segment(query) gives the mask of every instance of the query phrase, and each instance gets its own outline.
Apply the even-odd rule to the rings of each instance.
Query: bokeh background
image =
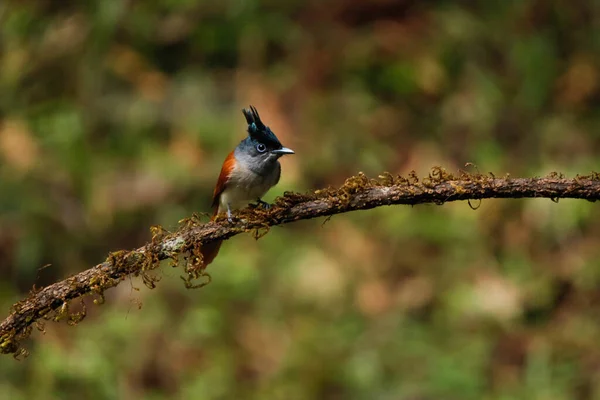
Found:
[[[138,247],[148,241],[152,224],[175,230],[178,220],[209,209],[211,193],[224,156],[246,135],[241,108],[253,104],[294,155],[283,159],[282,182],[268,194],[267,201],[286,190],[304,191],[339,184],[357,172],[427,175],[432,166],[518,176],[543,176],[555,170],[572,176],[600,170],[600,2],[556,0],[440,1],[404,0],[322,1],[230,0],[64,1],[0,1],[0,308],[4,313],[33,287],[56,281],[103,261],[109,251]],[[597,204],[581,201],[523,200],[485,200],[475,212],[465,203],[382,208],[277,227],[258,242],[246,234],[228,241],[210,270],[214,282],[201,290],[186,290],[179,277],[183,271],[165,266],[155,273],[161,280],[153,291],[134,278],[107,292],[107,304],[98,307],[86,298],[88,317],[75,328],[64,323],[47,323],[45,336],[36,331],[26,345],[32,355],[20,362],[5,355],[0,362],[0,398],[12,399],[470,399],[600,399],[600,212]]]

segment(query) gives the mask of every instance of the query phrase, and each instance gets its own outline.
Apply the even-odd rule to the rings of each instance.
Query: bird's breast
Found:
[[[280,173],[280,166],[278,162],[272,166],[274,167],[265,170],[258,173],[238,163],[232,172],[229,178],[225,189],[221,195],[219,208],[220,212],[227,210],[227,203],[233,209],[238,209],[246,207],[250,202],[255,202],[260,198],[273,186],[277,183]]]

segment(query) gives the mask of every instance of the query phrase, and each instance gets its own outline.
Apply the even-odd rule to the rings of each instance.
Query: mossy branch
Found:
[[[41,289],[35,290],[25,299],[15,304],[9,316],[0,323],[0,349],[1,353],[27,354],[20,346],[20,342],[30,335],[34,325],[43,331],[42,320],[54,320],[67,319],[69,323],[75,324],[85,316],[85,311],[76,314],[69,312],[69,301],[88,295],[97,295],[96,303],[103,302],[103,291],[117,285],[127,277],[141,275],[147,285],[153,287],[156,281],[147,271],[157,268],[161,260],[171,260],[173,266],[182,265],[185,272],[184,280],[187,288],[204,286],[211,279],[204,270],[199,251],[201,244],[220,239],[227,239],[242,232],[253,232],[257,237],[265,233],[270,226],[279,225],[294,221],[338,214],[358,210],[364,210],[387,205],[432,203],[437,204],[460,200],[472,200],[492,198],[546,198],[555,200],[562,198],[586,199],[592,201],[600,200],[600,173],[568,179],[555,173],[543,178],[515,178],[463,173],[457,176],[451,175],[441,168],[435,167],[427,178],[419,180],[414,172],[405,178],[385,174],[371,180],[362,174],[350,178],[338,189],[324,189],[308,194],[286,193],[268,210],[249,208],[237,213],[233,224],[220,216],[215,222],[202,223],[197,215],[181,221],[178,231],[169,232],[159,227],[152,227],[152,241],[138,249],[111,253],[104,262],[76,275]],[[201,280],[200,284],[193,285],[196,280]]]

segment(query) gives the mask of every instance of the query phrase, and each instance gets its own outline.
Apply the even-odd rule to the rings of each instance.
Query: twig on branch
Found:
[[[70,314],[68,305],[71,300],[90,294],[98,296],[95,303],[104,302],[103,292],[107,289],[116,286],[127,277],[141,275],[147,285],[153,288],[155,280],[147,271],[157,268],[161,260],[171,260],[173,267],[182,263],[185,273],[184,280],[187,288],[204,286],[210,279],[203,267],[199,250],[202,244],[212,241],[226,239],[243,232],[253,232],[257,238],[267,232],[270,226],[279,225],[299,220],[333,215],[358,210],[366,210],[381,206],[403,204],[413,205],[427,203],[442,204],[450,201],[495,198],[548,198],[554,200],[562,198],[586,199],[592,201],[600,200],[600,173],[568,179],[555,173],[543,178],[497,178],[493,175],[469,174],[463,172],[458,176],[451,175],[441,168],[435,167],[427,178],[419,180],[413,171],[407,178],[393,176],[387,173],[371,180],[362,174],[350,178],[338,189],[324,189],[308,194],[286,193],[268,210],[248,208],[237,213],[233,223],[229,223],[226,218],[219,217],[215,222],[202,223],[197,216],[181,221],[177,232],[168,232],[159,227],[152,227],[153,241],[135,250],[114,252],[102,263],[76,275],[31,293],[29,297],[15,304],[10,315],[0,323],[0,349],[1,353],[27,354],[20,346],[20,342],[29,336],[34,325],[40,327],[41,320],[55,320],[66,319],[73,325],[83,318],[86,313]],[[204,282],[197,285],[192,284],[196,279]]]

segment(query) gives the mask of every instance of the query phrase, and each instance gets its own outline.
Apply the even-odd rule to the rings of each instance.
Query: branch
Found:
[[[268,210],[249,208],[237,212],[233,224],[219,216],[215,222],[202,223],[197,215],[181,221],[177,232],[169,232],[160,227],[152,227],[152,242],[135,250],[112,252],[104,262],[76,275],[38,290],[34,289],[27,298],[13,305],[11,314],[0,323],[0,349],[2,353],[26,354],[19,343],[30,335],[34,325],[43,331],[42,320],[58,320],[67,319],[70,324],[77,324],[85,315],[85,304],[83,312],[73,313],[69,311],[69,301],[88,295],[96,295],[95,303],[104,302],[103,294],[106,289],[116,286],[127,277],[141,275],[146,285],[153,287],[157,279],[147,272],[159,266],[160,261],[170,260],[173,266],[182,265],[186,276],[182,276],[187,288],[200,287],[210,282],[210,277],[204,270],[199,250],[202,244],[217,240],[223,240],[244,232],[251,232],[258,238],[267,232],[270,226],[280,225],[299,220],[327,216],[358,210],[366,210],[385,205],[434,203],[439,205],[450,201],[495,198],[571,198],[595,201],[600,199],[600,174],[594,173],[589,176],[578,176],[574,179],[566,179],[556,173],[544,178],[497,178],[492,175],[473,175],[462,172],[459,176],[454,176],[435,166],[429,176],[420,181],[413,172],[406,178],[383,174],[376,180],[369,179],[362,174],[350,178],[338,189],[324,189],[308,194],[286,193]],[[193,285],[199,279],[201,283]]]

